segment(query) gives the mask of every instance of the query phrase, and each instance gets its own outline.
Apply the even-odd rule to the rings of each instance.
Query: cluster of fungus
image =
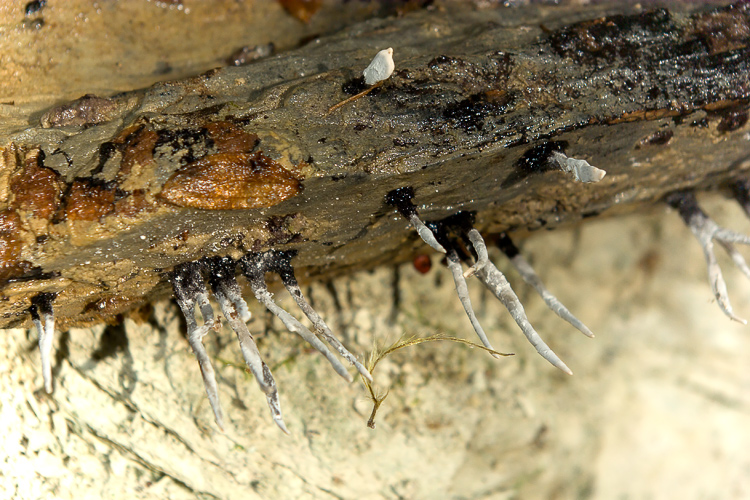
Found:
[[[341,359],[354,366],[361,376],[372,382],[371,373],[334,335],[326,323],[305,299],[295,277],[292,261],[296,254],[294,250],[270,250],[248,253],[238,260],[228,257],[209,257],[176,266],[168,275],[176,299],[186,319],[188,342],[197,359],[207,395],[218,427],[224,429],[224,420],[214,368],[203,344],[203,337],[222,326],[209,300],[212,295],[227,323],[236,334],[243,358],[265,396],[274,421],[285,432],[289,433],[281,413],[278,392],[272,373],[262,357],[247,324],[251,316],[237,279],[238,270],[245,279],[258,302],[280,319],[289,331],[297,334],[322,354],[340,376],[351,382],[352,377]],[[453,278],[458,297],[476,334],[492,356],[498,357],[474,312],[469,296],[467,278],[476,277],[499,299],[536,351],[554,366],[568,374],[573,373],[544,341],[531,324],[518,297],[506,278],[490,260],[485,239],[473,225],[474,214],[462,211],[438,221],[422,221],[413,200],[415,193],[412,187],[406,186],[387,193],[384,200],[407,220],[426,244],[443,255]],[[708,265],[709,282],[720,307],[728,317],[741,322],[747,322],[734,314],[728,298],[726,286],[713,251],[713,241],[719,242],[744,274],[750,277],[750,268],[735,248],[734,243],[750,244],[750,237],[720,227],[701,210],[693,192],[678,191],[666,196],[665,202],[676,209],[702,245]],[[524,281],[535,289],[550,309],[588,337],[594,334],[550,292],[507,234],[492,235],[493,244],[507,257]],[[53,305],[55,294],[41,293],[32,298],[29,312],[37,331],[44,387],[47,392],[52,392],[51,360],[55,323]],[[282,283],[312,325],[311,330],[276,303],[266,285],[266,273],[278,274]],[[736,184],[735,197],[750,215],[750,182]],[[586,164],[581,172],[570,171],[579,181],[591,180],[587,171],[594,168]],[[549,161],[561,162],[568,158],[554,157]],[[203,324],[198,324],[198,310]]]
[[[334,335],[326,323],[305,299],[296,280],[292,264],[295,250],[272,250],[249,253],[238,260],[225,256],[208,257],[176,266],[167,276],[186,321],[188,342],[196,357],[217,425],[223,429],[224,423],[215,371],[203,343],[203,337],[222,326],[209,299],[212,295],[227,323],[235,333],[245,362],[267,400],[273,419],[281,430],[288,433],[281,411],[276,383],[247,326],[251,315],[237,280],[238,269],[244,277],[257,301],[280,320],[289,331],[297,334],[322,354],[340,376],[351,382],[352,377],[341,359],[353,366],[366,381],[373,381],[370,372]],[[476,334],[492,356],[497,356],[473,309],[469,295],[467,279],[475,276],[502,303],[536,351],[554,366],[568,374],[573,373],[544,341],[532,326],[519,299],[506,278],[490,260],[485,239],[473,225],[474,213],[460,212],[438,221],[423,221],[413,201],[415,194],[413,187],[406,186],[387,193],[384,202],[400,213],[429,247],[443,255],[453,278],[458,297]],[[257,162],[270,163],[259,153],[248,152],[257,144],[257,137],[233,134],[240,138],[240,147],[235,145],[187,166],[168,181],[161,196],[174,204],[202,208],[251,208],[277,202],[299,192],[302,187],[296,177],[273,164],[264,170],[257,168]],[[709,281],[722,311],[733,320],[747,322],[733,314],[723,278],[713,251],[714,240],[721,244],[744,274],[750,277],[750,268],[732,244],[750,244],[750,237],[721,228],[700,209],[693,193],[678,190],[663,200],[677,210],[702,245],[708,265]],[[550,292],[507,234],[501,233],[492,239],[527,284],[533,287],[552,311],[587,336],[594,334]],[[51,358],[55,325],[53,306],[55,294],[41,293],[32,298],[29,312],[37,331],[44,387],[48,393],[52,391]],[[600,182],[607,173],[583,160],[569,157],[557,147],[544,147],[546,165],[563,171],[579,182]],[[394,68],[391,48],[379,52],[362,74],[369,89],[330,108],[329,113],[367,93],[390,77]],[[276,303],[266,285],[266,273],[275,273],[312,325],[311,330]],[[736,184],[735,197],[750,215],[750,182]],[[219,206],[203,206],[207,192],[195,190],[207,184],[210,192],[223,201]],[[216,182],[217,170],[221,179],[231,178],[233,182]],[[199,326],[197,312],[203,320]]]
[[[291,263],[294,251],[268,251],[261,253],[248,253],[238,261],[228,257],[213,257],[177,266],[170,276],[175,296],[186,319],[188,330],[188,340],[198,360],[206,391],[217,425],[223,429],[223,418],[214,370],[202,342],[204,336],[221,324],[215,319],[205,282],[206,278],[224,317],[237,336],[243,358],[265,396],[274,421],[284,432],[289,433],[281,415],[277,389],[272,373],[264,361],[246,324],[251,316],[236,279],[236,269],[240,268],[257,300],[273,314],[281,320],[288,330],[297,334],[310,344],[326,358],[338,374],[348,381],[352,381],[351,375],[343,364],[326,346],[318,336],[322,337],[341,357],[357,368],[360,374],[371,381],[372,375],[343,345],[305,299],[296,280]],[[265,275],[268,271],[277,274],[287,290],[313,325],[315,333],[311,331],[289,313],[276,304],[266,286]],[[196,318],[196,305],[203,316],[203,324],[198,326]]]

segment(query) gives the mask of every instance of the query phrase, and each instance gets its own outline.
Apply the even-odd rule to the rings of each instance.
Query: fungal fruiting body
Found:
[[[366,85],[371,86],[385,80],[391,76],[395,68],[395,64],[393,60],[393,48],[388,48],[378,52],[371,62],[363,72]]]
[[[523,306],[505,277],[489,259],[485,242],[480,233],[472,227],[473,214],[461,212],[442,220],[425,224],[419,217],[416,206],[411,201],[414,196],[414,190],[407,187],[394,190],[386,195],[386,203],[393,206],[412,224],[419,235],[428,245],[446,254],[446,263],[452,274],[458,297],[477,335],[485,347],[494,350],[476,316],[469,297],[466,278],[472,276],[477,278],[500,300],[537,352],[554,366],[566,373],[572,374],[570,368],[552,351],[535,330],[527,318]],[[553,311],[589,337],[593,337],[591,331],[569,312],[544,286],[541,280],[530,265],[520,255],[510,239],[505,233],[498,237],[498,245],[518,270],[522,277],[534,287]],[[471,260],[475,262],[464,272],[462,268],[461,260]]]
[[[567,172],[573,175],[576,181],[583,182],[598,182],[603,179],[606,174],[604,170],[594,167],[584,160],[567,157],[565,154],[559,151],[552,151],[551,160],[557,163],[563,171]]]
[[[309,343],[327,359],[338,374],[348,381],[353,380],[346,368],[321,341],[318,337],[287,312],[276,304],[265,284],[265,273],[272,272],[278,274],[287,289],[304,313],[312,322],[317,334],[323,337],[336,352],[353,366],[368,380],[372,380],[370,373],[341,343],[305,299],[297,283],[291,263],[294,252],[271,252],[246,254],[239,262],[229,257],[216,257],[188,263],[176,268],[170,277],[176,297],[188,323],[188,339],[199,363],[206,391],[218,426],[223,429],[223,416],[218,397],[218,389],[213,368],[201,340],[215,324],[213,312],[207,298],[207,293],[202,272],[206,272],[213,295],[230,327],[236,333],[244,360],[266,397],[273,419],[284,432],[289,433],[282,418],[276,385],[270,370],[262,358],[253,338],[246,325],[250,315],[235,276],[239,264],[257,300],[283,322],[289,331],[297,334]],[[195,307],[197,303],[204,318],[204,325],[198,328],[195,318]]]
[[[747,324],[747,320],[739,317],[735,314],[729,300],[726,285],[713,249],[715,240],[721,244],[744,275],[750,278],[750,269],[745,260],[735,247],[734,243],[750,245],[750,237],[719,226],[700,208],[693,192],[677,191],[665,197],[665,202],[677,210],[682,219],[696,237],[703,250],[707,264],[709,283],[720,308],[728,317],[743,324]]]
[[[43,293],[36,296],[32,299],[32,304],[29,310],[38,334],[38,342],[44,386],[46,392],[51,394],[52,390],[51,355],[54,336],[54,314],[52,305],[55,295],[48,293]]]
[[[185,317],[188,342],[197,359],[207,395],[218,427],[224,429],[224,418],[220,403],[215,371],[203,344],[203,337],[220,327],[221,322],[215,317],[206,285],[207,281],[225,319],[237,336],[243,358],[265,396],[273,419],[282,431],[289,433],[282,416],[276,383],[246,324],[251,316],[236,278],[237,269],[245,277],[256,299],[282,322],[289,331],[297,334],[322,354],[341,377],[350,382],[352,377],[340,360],[326,347],[318,336],[325,340],[339,356],[355,367],[365,379],[372,382],[372,375],[335,336],[324,321],[305,299],[295,277],[292,262],[296,251],[250,252],[238,260],[227,257],[212,257],[178,265],[169,275],[175,298]],[[477,336],[495,358],[494,350],[473,309],[468,292],[467,278],[475,277],[487,287],[505,307],[528,340],[541,356],[564,373],[572,374],[571,370],[550,348],[532,326],[520,301],[506,278],[489,259],[485,239],[472,225],[473,213],[461,212],[437,221],[423,222],[412,200],[415,195],[413,188],[404,186],[385,195],[385,203],[394,208],[411,223],[419,236],[426,244],[442,254],[453,278],[458,297]],[[676,209],[699,241],[705,253],[711,287],[723,312],[732,319],[747,323],[734,314],[728,298],[725,284],[713,251],[713,240],[719,241],[745,275],[750,277],[750,268],[731,243],[750,244],[750,237],[719,227],[700,208],[692,192],[678,191],[666,197],[665,202]],[[594,337],[593,333],[552,294],[507,234],[502,233],[491,237],[525,282],[534,288],[550,309],[588,337]],[[51,353],[54,331],[53,294],[43,293],[34,297],[29,310],[38,333],[44,388],[52,393]],[[313,326],[313,332],[276,304],[265,283],[265,275],[270,272],[279,275],[284,286]],[[738,184],[736,199],[744,203],[742,184]],[[199,327],[196,315],[199,310],[204,322]],[[471,264],[464,272],[463,261]]]
[[[360,92],[330,107],[326,114],[330,114],[337,109],[347,104],[357,100],[373,91],[389,78],[392,74],[395,68],[395,64],[393,60],[393,48],[388,48],[378,52],[363,72],[364,84],[368,87]]]

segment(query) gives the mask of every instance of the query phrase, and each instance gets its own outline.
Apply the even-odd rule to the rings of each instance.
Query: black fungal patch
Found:
[[[58,294],[44,292],[32,297],[29,312],[32,318],[36,321],[40,321],[40,315],[49,315],[53,314],[53,309],[52,305]]]
[[[190,298],[195,296],[205,288],[201,274],[201,264],[197,262],[187,262],[180,265],[176,266],[173,272],[169,273],[168,277],[173,286],[174,293],[177,300],[188,301]]]
[[[664,201],[673,208],[677,210],[682,218],[688,225],[691,218],[696,215],[705,215],[699,206],[694,193],[690,191],[676,191],[665,196]]]
[[[530,149],[517,161],[516,166],[517,170],[522,170],[529,173],[539,173],[556,169],[549,163],[549,158],[553,152],[563,152],[568,146],[567,142],[563,141],[549,141]]]
[[[541,173],[553,170],[557,170],[557,167],[550,162],[550,157],[554,151],[564,152],[568,145],[567,141],[549,141],[529,149],[524,154],[516,163],[514,171],[502,182],[501,187],[506,188],[514,185],[520,181],[533,174]]]
[[[367,89],[368,87],[365,82],[364,76],[360,76],[360,77],[349,80],[342,85],[342,92],[348,95],[355,95],[360,93]]]
[[[553,32],[549,37],[549,42],[554,51],[562,57],[569,57],[580,64],[612,63],[618,59],[634,62],[647,56],[656,54],[643,54],[644,47],[650,47],[649,50],[659,51],[659,44],[647,43],[667,36],[676,40],[680,31],[673,23],[669,12],[665,9],[656,9],[633,15],[617,15],[580,22]]]
[[[441,55],[434,58],[427,64],[430,69],[437,69],[441,66],[455,64],[458,60],[455,58],[444,55]]]
[[[39,12],[44,8],[46,4],[46,0],[33,0],[35,1],[28,2],[25,7],[24,12],[25,16],[30,16]]]
[[[251,252],[242,257],[239,262],[243,274],[250,282],[263,282],[265,274],[269,272],[278,274],[284,284],[296,284],[296,279],[293,272],[291,261],[297,254],[296,250],[280,251],[271,250],[264,252]]]
[[[442,219],[425,223],[433,233],[437,241],[447,250],[449,255],[452,251],[461,261],[468,262],[472,260],[476,261],[478,257],[474,249],[467,236],[469,232],[473,227],[475,216],[475,212],[465,211],[461,211]]]
[[[467,133],[474,131],[481,131],[484,127],[486,120],[497,115],[501,114],[505,111],[512,100],[510,94],[500,91],[489,91],[472,95],[468,98],[447,106],[443,112],[443,117],[451,122],[456,127],[462,128]]]
[[[648,90],[647,95],[648,100],[656,100],[662,93],[662,91],[657,87],[653,87]]]
[[[44,272],[41,266],[36,266],[27,270],[19,275],[10,277],[5,280],[4,283],[13,283],[34,281],[52,279],[60,276],[60,272],[56,271]],[[50,295],[56,295],[55,293]]]
[[[222,283],[235,278],[236,272],[237,262],[230,257],[211,257],[202,259],[200,262],[203,268],[207,270],[209,284],[214,293],[216,293]]]
[[[482,130],[485,117],[489,114],[491,110],[490,106],[486,103],[470,98],[448,106],[443,113],[443,117],[454,122],[454,125],[463,129],[467,132]]]
[[[385,203],[396,208],[403,217],[407,218],[416,213],[416,207],[411,201],[415,195],[413,187],[409,186],[404,187],[393,190],[386,194],[385,199]]]
[[[444,121],[448,120],[450,125],[471,130],[476,130],[488,127],[489,117],[494,114],[503,113],[515,95],[505,90],[514,64],[511,54],[500,52],[478,56],[472,56],[461,58],[443,55],[436,57],[424,65],[407,68],[396,72],[398,77],[389,83],[388,94],[399,106],[409,107],[413,106],[426,112],[434,126],[432,133],[438,135],[446,133]]]
[[[208,131],[204,129],[197,130],[185,129],[178,130],[161,130],[157,132],[159,136],[154,147],[154,158],[159,159],[163,158],[170,161],[179,158],[179,163],[183,166],[193,162],[206,155],[207,150],[213,146],[213,140],[208,137]]]
[[[497,238],[495,242],[497,247],[510,259],[511,259],[520,253],[519,250],[508,235],[507,233],[503,232]]]
[[[466,233],[472,229],[476,213],[468,211],[460,211],[442,219],[435,221],[427,222],[426,225],[431,229],[439,243],[444,246],[448,246],[455,247],[455,238],[463,238]]]

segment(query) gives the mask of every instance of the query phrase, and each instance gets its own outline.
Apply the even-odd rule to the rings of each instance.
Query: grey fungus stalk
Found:
[[[205,273],[214,297],[229,325],[236,334],[244,360],[266,398],[273,419],[282,431],[289,433],[282,417],[277,387],[270,369],[263,360],[253,337],[246,324],[251,315],[236,278],[237,268],[240,268],[257,300],[280,320],[290,332],[296,333],[323,355],[341,377],[350,382],[354,379],[343,364],[316,335],[321,336],[339,355],[355,367],[362,376],[371,381],[373,376],[334,335],[323,320],[305,299],[296,280],[291,261],[296,254],[292,251],[269,251],[261,253],[248,253],[238,261],[228,257],[210,257],[178,266],[170,275],[174,293],[186,319],[188,330],[188,340],[198,360],[207,394],[218,426],[224,429],[223,414],[220,406],[215,372],[201,340],[211,328],[217,328],[219,323],[214,320],[204,280]],[[278,274],[287,290],[312,323],[316,333],[311,331],[276,303],[265,282],[265,275],[270,272]],[[197,304],[204,319],[204,325],[198,327],[195,316]]]
[[[478,278],[503,304],[537,352],[554,366],[568,374],[573,374],[570,369],[552,350],[542,339],[530,323],[522,305],[506,278],[489,259],[486,244],[480,233],[472,227],[473,215],[466,212],[460,212],[452,216],[435,222],[423,223],[424,227],[430,232],[429,237],[425,237],[422,231],[417,230],[420,237],[429,245],[434,248],[433,239],[446,253],[446,263],[452,274],[458,296],[475,331],[486,348],[493,349],[473,310],[469,296],[465,278],[472,275]],[[386,195],[385,202],[394,207],[408,220],[416,219],[421,221],[411,200],[415,193],[409,186],[392,191]],[[547,292],[546,302],[551,309],[585,333],[590,334],[589,330],[571,315],[556,298]],[[465,273],[462,269],[461,260],[471,259],[466,249],[470,247],[473,255],[474,263]],[[522,268],[525,273],[525,279],[534,276],[539,285],[545,290],[539,279],[528,265]],[[560,313],[565,310],[568,317]]]
[[[464,273],[463,272],[460,259],[455,249],[452,248],[447,254],[446,259],[446,263],[451,272],[453,277],[457,295],[474,329],[481,341],[483,345],[489,349],[494,350],[487,336],[477,318],[472,306]],[[490,353],[497,358],[500,356]]]
[[[395,207],[403,217],[407,219],[413,226],[422,240],[432,248],[437,251],[444,254],[446,253],[446,249],[438,242],[433,233],[418,216],[416,206],[410,201],[414,196],[414,191],[412,187],[407,186],[402,188],[396,189],[387,194],[385,200],[387,204]]]
[[[731,319],[747,325],[747,321],[735,314],[729,300],[726,284],[714,251],[714,240],[722,245],[737,267],[750,279],[750,270],[745,260],[735,247],[734,243],[750,245],[750,237],[719,226],[701,209],[693,192],[687,191],[677,191],[665,196],[665,202],[678,211],[682,219],[692,232],[702,247],[707,264],[709,282],[720,309]],[[736,194],[737,199],[747,211],[747,205],[741,194]]]
[[[482,283],[501,301],[523,333],[540,355],[554,366],[567,374],[572,375],[572,371],[567,366],[542,339],[540,335],[534,329],[525,313],[523,306],[504,275],[493,265],[485,267],[477,272],[477,276]]]
[[[294,276],[290,262],[292,254],[285,252],[268,251],[263,253],[249,253],[239,261],[243,271],[257,300],[282,321],[290,332],[296,333],[319,351],[329,362],[337,373],[349,382],[353,380],[346,368],[321,341],[318,337],[291,315],[276,304],[266,286],[264,277],[267,272],[274,272],[280,275],[287,289],[303,311],[313,323],[319,334],[345,359],[356,368],[368,381],[373,379],[365,367],[350,353],[332,333],[319,316],[304,299]]]
[[[578,319],[549,291],[531,265],[521,254],[509,236],[505,233],[501,233],[496,240],[496,245],[505,255],[525,282],[529,285],[533,287],[552,311],[590,338],[595,337],[589,328]]]
[[[54,333],[55,324],[52,303],[57,294],[49,293],[42,293],[35,296],[32,300],[32,304],[29,310],[34,324],[38,333],[38,343],[41,361],[42,371],[45,391],[49,394],[52,390],[51,355]]]
[[[220,429],[224,429],[223,416],[219,400],[218,389],[214,368],[202,342],[203,337],[212,329],[218,328],[219,323],[214,320],[213,310],[208,300],[208,294],[201,273],[200,265],[195,262],[189,262],[178,267],[171,273],[170,278],[176,300],[182,311],[187,325],[187,334],[188,342],[198,361],[208,399],[214,414],[215,420]],[[199,327],[196,318],[196,304],[200,310],[204,324]]]
[[[247,307],[242,299],[239,287],[235,278],[236,263],[229,257],[217,258],[206,259],[205,264],[208,270],[209,282],[215,297],[220,306],[222,313],[237,336],[241,352],[246,364],[255,378],[261,390],[265,395],[274,420],[281,430],[288,434],[288,430],[282,418],[278,393],[274,379],[268,367],[262,358],[256,344],[245,323],[242,319],[239,311]],[[241,303],[240,308],[235,305]]]
[[[414,196],[414,188],[407,186],[389,192],[385,198],[386,203],[396,208],[401,215],[411,223],[422,240],[432,248],[446,255],[446,263],[451,272],[459,299],[476,333],[486,348],[492,349],[489,339],[478,321],[470,300],[466,278],[475,276],[501,301],[528,340],[542,357],[567,374],[573,374],[570,369],[541,338],[529,321],[522,304],[505,277],[489,259],[487,248],[482,236],[473,226],[473,214],[461,212],[442,220],[425,224],[418,215],[416,206],[411,201]],[[593,333],[579,320],[553,295],[546,288],[531,266],[520,254],[507,235],[501,235],[499,244],[523,279],[537,291],[551,310],[589,337],[594,337]],[[563,152],[550,148],[544,154],[548,163],[572,175],[576,181],[584,183],[598,183],[606,175],[605,171],[592,166],[586,161],[568,157]],[[462,244],[472,249],[474,263],[463,273],[459,253]]]
[[[296,255],[296,251],[279,251],[277,252],[267,252],[266,260],[271,262],[273,271],[279,275],[283,284],[304,314],[310,320],[318,334],[345,359],[359,371],[368,381],[372,381],[372,376],[362,363],[358,361],[354,355],[347,350],[339,340],[335,337],[330,328],[304,297],[295,276],[290,260]]]

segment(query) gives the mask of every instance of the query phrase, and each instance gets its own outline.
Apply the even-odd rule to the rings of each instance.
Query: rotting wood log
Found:
[[[747,117],[750,92],[750,8],[747,4],[719,7],[680,6],[639,10],[626,6],[469,9],[449,3],[439,9],[419,10],[398,18],[377,18],[248,66],[219,68],[195,77],[109,97],[88,96],[46,111],[36,126],[5,136],[0,179],[0,241],[2,245],[0,327],[30,326],[31,298],[41,293],[56,293],[55,309],[60,327],[97,323],[169,294],[165,273],[178,264],[209,256],[238,256],[271,248],[296,250],[295,268],[302,277],[326,276],[403,260],[423,245],[384,200],[385,193],[404,186],[413,187],[420,213],[427,220],[441,219],[459,210],[476,212],[476,227],[483,232],[532,230],[655,201],[676,190],[722,188],[743,177],[750,166]],[[361,73],[376,51],[392,45],[397,68],[392,77],[366,96],[329,113],[330,107],[363,89]],[[548,159],[555,150],[586,161],[608,172],[603,181],[586,186],[549,167]]]

